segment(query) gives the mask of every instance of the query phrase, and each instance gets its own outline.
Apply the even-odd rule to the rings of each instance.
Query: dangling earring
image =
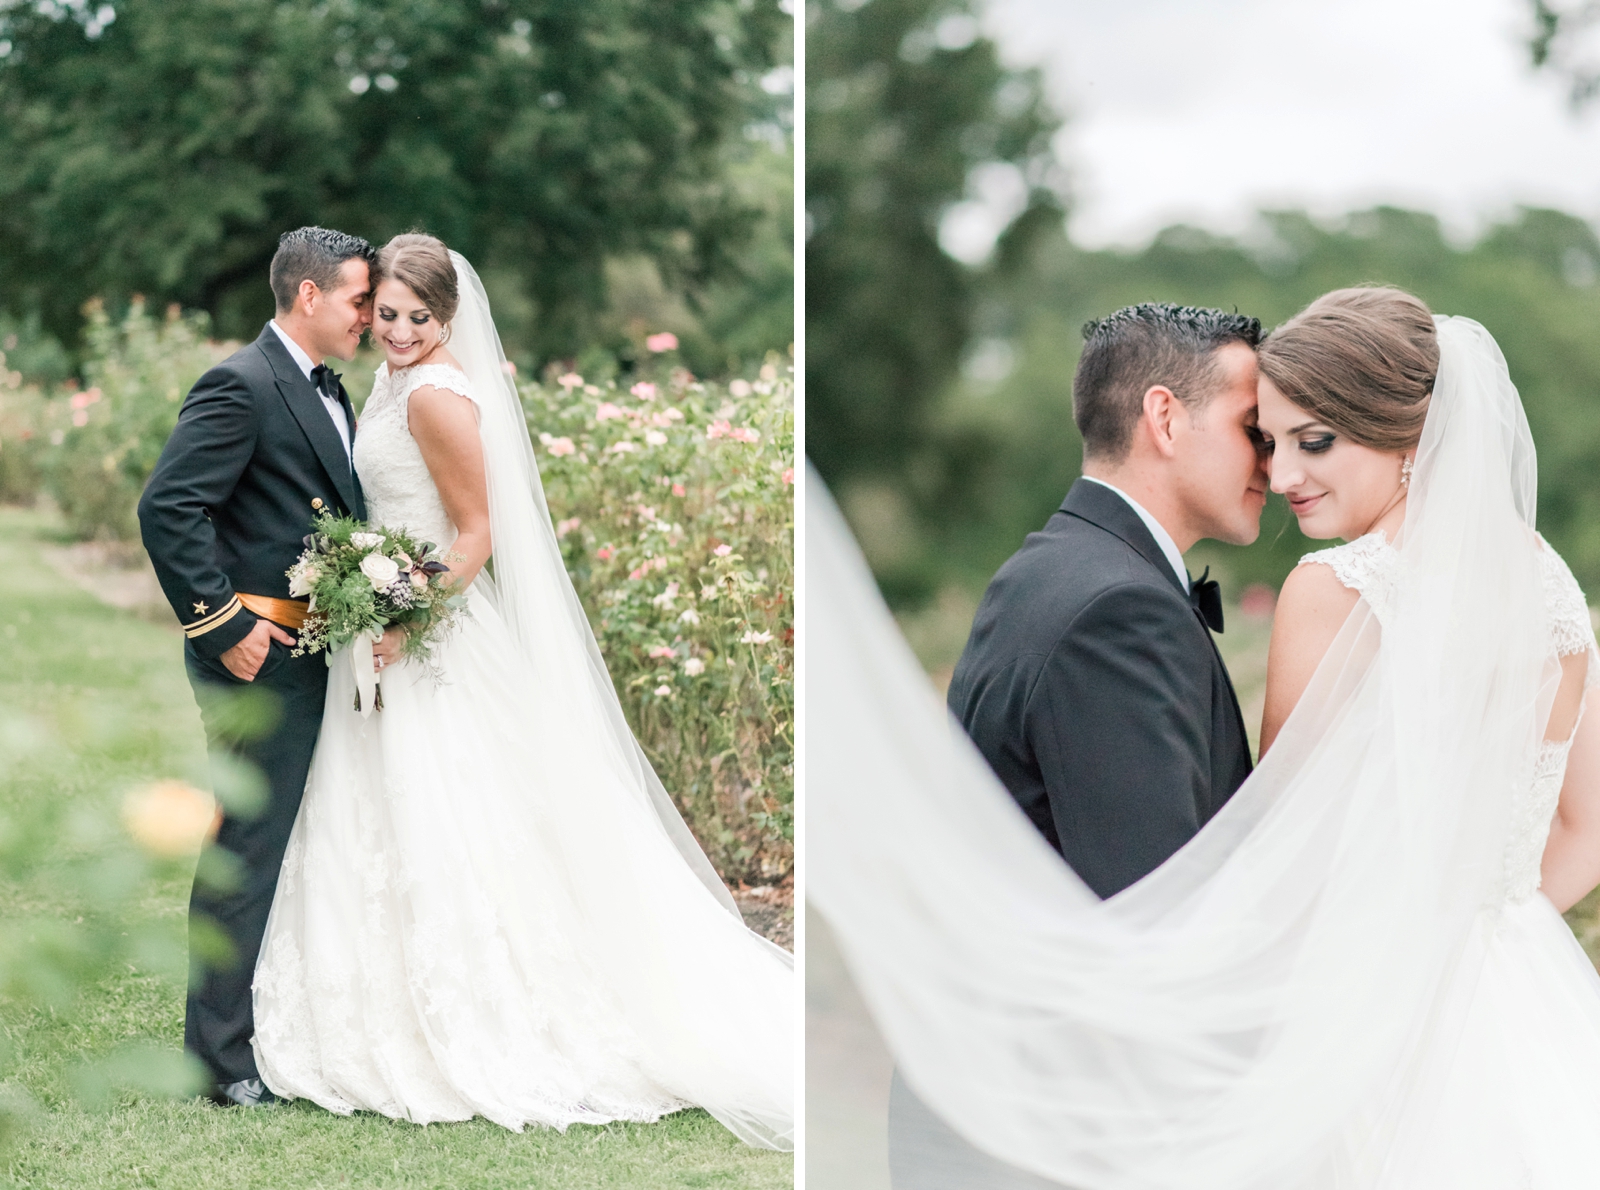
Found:
[[[449,340],[451,333],[451,326],[445,325],[440,331],[438,338],[438,344],[442,346]]]
[[[1403,457],[1400,483],[1403,488],[1408,487],[1410,478],[1413,470],[1413,462],[1410,456],[1408,455]]]

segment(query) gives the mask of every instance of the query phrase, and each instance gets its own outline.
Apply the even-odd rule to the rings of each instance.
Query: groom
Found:
[[[257,814],[223,814],[215,843],[238,859],[238,876],[224,889],[197,879],[190,901],[191,950],[204,949],[203,930],[220,930],[229,943],[226,959],[209,965],[186,1004],[185,1046],[211,1070],[213,1100],[252,1107],[273,1102],[254,1061],[251,982],[286,845],[299,807],[323,714],[327,669],[322,656],[290,656],[307,604],[289,598],[286,571],[297,557],[313,517],[320,511],[365,518],[365,507],[350,457],[356,420],[346,392],[324,359],[352,359],[371,320],[371,247],[364,239],[309,226],[282,235],[269,271],[277,312],[256,340],[207,372],[192,388],[138,506],[143,542],[186,636],[185,661],[213,751],[225,750],[256,767],[266,779],[268,798]],[[266,733],[240,741],[219,696],[245,687],[266,690],[273,720]]]
[[[1255,416],[1259,320],[1215,310],[1148,304],[1128,307],[1090,324],[1073,386],[1074,416],[1084,444],[1083,472],[1056,513],[999,570],[986,592],[948,692],[948,705],[1033,825],[1096,894],[1108,898],[1153,871],[1197,833],[1250,774],[1249,744],[1232,684],[1210,633],[1224,628],[1217,584],[1190,580],[1181,556],[1202,537],[1246,545],[1257,537],[1268,484]],[[890,1157],[896,1190],[1046,1187],[1049,1183],[1007,1167],[968,1145],[916,1099],[897,1075],[890,1096]]]

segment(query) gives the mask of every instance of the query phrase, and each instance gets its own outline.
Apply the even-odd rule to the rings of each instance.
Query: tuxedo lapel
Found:
[[[1157,569],[1187,601],[1189,593],[1178,580],[1167,557],[1139,516],[1124,498],[1100,483],[1081,478],[1074,482],[1060,508],[1061,512],[1081,519],[1116,536]]]
[[[312,382],[304,375],[269,325],[256,342],[272,368],[278,391],[309,441],[318,458],[352,515],[359,515],[363,509],[349,459],[337,429]]]

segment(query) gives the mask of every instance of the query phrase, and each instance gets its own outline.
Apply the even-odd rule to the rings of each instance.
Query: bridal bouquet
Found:
[[[333,653],[350,646],[358,684],[357,709],[369,713],[374,703],[371,646],[390,624],[406,628],[404,655],[425,662],[467,601],[447,584],[448,567],[439,557],[435,543],[416,541],[404,532],[370,527],[358,520],[322,512],[313,523],[313,532],[304,538],[306,549],[287,572],[291,597],[309,596],[308,616],[293,654],[326,652],[331,666]]]

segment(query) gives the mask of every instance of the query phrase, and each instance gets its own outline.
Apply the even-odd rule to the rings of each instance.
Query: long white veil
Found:
[[[460,304],[451,326],[450,349],[480,397],[480,432],[485,458],[493,546],[492,576],[487,569],[475,582],[509,628],[531,682],[560,683],[570,696],[570,711],[595,732],[584,737],[604,741],[592,759],[612,765],[626,787],[654,812],[664,831],[698,877],[735,919],[741,918],[735,902],[690,831],[629,728],[590,625],[566,569],[551,523],[528,430],[481,279],[461,253],[449,252],[457,274]]]
[[[1540,592],[1534,532],[1535,450],[1500,350],[1476,322],[1437,319],[1442,362],[1416,461],[1400,547],[1401,579],[1383,624],[1359,601],[1266,759],[1221,813],[1167,865],[1111,900],[1100,903],[1038,835],[931,692],[821,483],[812,478],[807,519],[807,894],[832,924],[849,965],[909,1085],[977,1147],[1023,1169],[1083,1190],[1280,1190],[1284,1187],[1409,1186],[1392,1145],[1397,1120],[1434,1102],[1501,894],[1510,799],[1530,775],[1558,677]]]

